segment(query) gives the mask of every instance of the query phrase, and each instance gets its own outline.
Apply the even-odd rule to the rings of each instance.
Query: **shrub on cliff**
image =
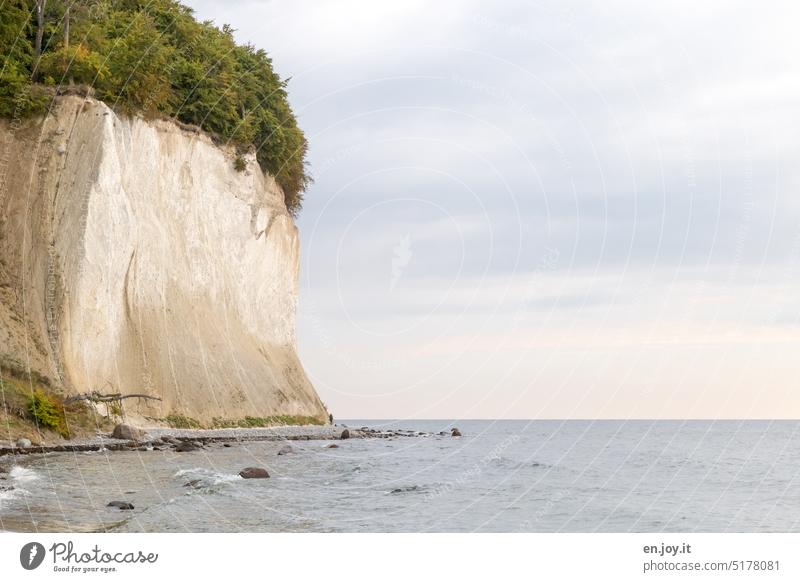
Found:
[[[38,426],[54,430],[66,438],[69,436],[69,432],[66,421],[63,405],[54,398],[40,390],[37,390],[33,392],[28,405],[28,411]]]
[[[260,167],[274,176],[285,192],[287,206],[293,214],[300,209],[303,192],[310,182],[306,167],[307,142],[287,101],[286,82],[275,73],[268,54],[249,45],[236,45],[231,27],[216,28],[211,22],[197,22],[188,8],[173,0],[7,0],[1,7],[0,44],[3,54],[0,76],[0,116],[16,118],[45,110],[40,88],[77,84],[92,86],[97,97],[125,112],[167,116],[202,128],[218,138],[242,149],[254,147]]]

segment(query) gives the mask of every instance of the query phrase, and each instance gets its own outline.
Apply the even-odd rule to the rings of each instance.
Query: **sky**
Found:
[[[337,418],[800,418],[800,139],[800,35],[796,34],[800,5],[792,2],[731,2],[539,1],[296,0],[291,2],[191,0],[199,18],[233,25],[237,39],[265,49],[288,84],[289,98],[310,143],[311,185],[299,220],[302,254],[297,338],[301,359],[321,397]]]

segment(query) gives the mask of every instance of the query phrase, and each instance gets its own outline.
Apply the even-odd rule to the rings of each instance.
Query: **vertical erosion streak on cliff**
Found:
[[[26,333],[50,344],[39,350],[38,371],[53,378],[71,392],[146,393],[163,399],[138,405],[140,415],[155,418],[178,413],[207,423],[214,418],[238,419],[245,416],[300,415],[326,420],[328,415],[298,361],[294,343],[299,263],[297,230],[284,205],[282,192],[273,179],[263,174],[251,154],[244,172],[234,170],[234,151],[216,145],[206,136],[185,131],[170,122],[119,117],[100,102],[64,96],[41,126],[49,137],[38,157],[49,160],[27,162],[39,196],[49,203],[38,205],[34,217],[18,217],[18,223],[37,224],[27,253],[35,260],[31,281],[37,281],[31,312],[38,315]],[[13,180],[4,186],[4,198],[22,196]],[[0,256],[15,255],[4,234]],[[21,207],[11,202],[2,210],[14,214]],[[5,356],[18,357],[19,347],[10,346]],[[20,282],[22,273],[11,270],[9,280]]]

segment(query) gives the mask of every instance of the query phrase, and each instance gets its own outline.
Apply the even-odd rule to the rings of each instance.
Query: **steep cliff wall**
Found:
[[[245,416],[302,415],[327,420],[327,412],[309,382],[295,353],[295,322],[299,253],[297,229],[286,211],[281,190],[269,176],[264,176],[252,155],[244,157],[248,167],[242,172],[235,171],[233,150],[215,145],[210,138],[170,123],[118,116],[101,102],[74,96],[60,98],[45,120],[0,125],[0,362],[34,370],[66,393],[147,393],[163,400],[125,404],[128,411],[159,419],[175,413],[207,422],[216,417],[236,420]]]

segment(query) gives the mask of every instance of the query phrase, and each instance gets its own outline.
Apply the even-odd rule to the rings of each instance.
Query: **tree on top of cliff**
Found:
[[[236,45],[230,26],[216,27],[210,22],[198,22],[190,9],[173,0],[6,0],[0,7],[0,45],[3,55],[0,68],[0,116],[19,117],[43,113],[47,107],[46,96],[61,86],[75,84],[93,87],[96,96],[120,111],[155,116],[166,116],[200,127],[217,138],[244,149],[254,147],[261,168],[273,175],[284,190],[287,208],[295,215],[301,206],[303,192],[310,182],[306,166],[307,143],[287,100],[286,81],[279,78],[267,53],[250,45]]]

